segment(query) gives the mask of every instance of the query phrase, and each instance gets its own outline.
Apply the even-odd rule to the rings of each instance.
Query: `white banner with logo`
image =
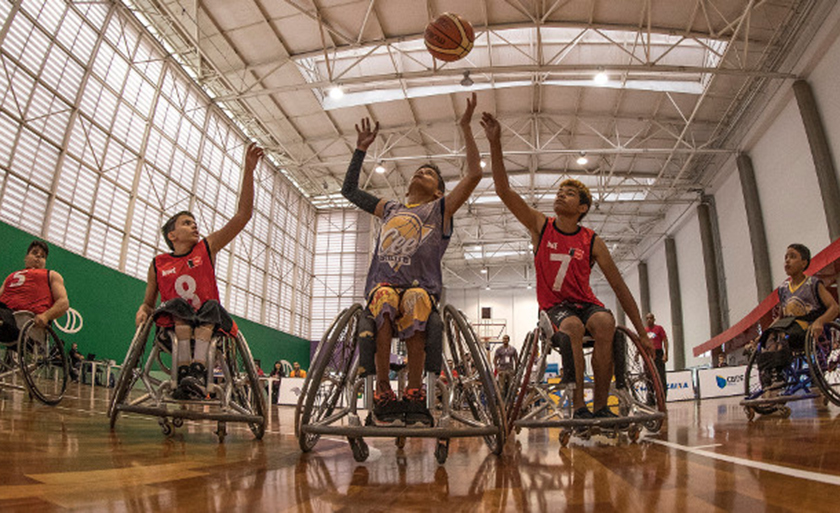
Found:
[[[684,370],[682,371],[673,371],[667,372],[667,388],[668,386],[667,399],[668,402],[676,401],[691,400],[695,399],[695,395],[692,372],[691,370]]]
[[[698,381],[701,399],[739,395],[744,395],[745,390],[744,377],[746,366],[738,366],[736,367],[729,367],[702,369],[698,370]]]

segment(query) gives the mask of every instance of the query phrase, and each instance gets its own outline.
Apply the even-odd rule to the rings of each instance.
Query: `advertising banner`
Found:
[[[692,374],[692,370],[684,370],[682,371],[675,371],[667,372],[667,401],[670,402],[676,401],[691,400],[695,399],[695,393]]]
[[[746,366],[738,366],[736,367],[730,367],[703,369],[698,370],[698,381],[701,399],[739,395],[743,395],[745,390],[744,377]]]

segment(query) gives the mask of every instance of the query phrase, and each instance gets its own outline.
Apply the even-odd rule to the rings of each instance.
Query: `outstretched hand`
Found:
[[[458,123],[463,127],[469,127],[477,104],[477,96],[475,92],[473,92],[470,97],[467,98],[467,106]]]
[[[259,161],[263,158],[264,154],[264,150],[255,143],[251,143],[246,149],[245,166],[245,171],[250,172],[254,170]]]
[[[483,112],[480,124],[484,128],[487,139],[491,142],[496,142],[500,141],[501,128],[497,119],[491,114],[487,112]]]
[[[357,149],[366,152],[377,136],[379,129],[379,122],[376,122],[372,129],[371,126],[371,122],[369,118],[366,117],[361,120],[361,130],[359,124],[354,125],[357,132]]]

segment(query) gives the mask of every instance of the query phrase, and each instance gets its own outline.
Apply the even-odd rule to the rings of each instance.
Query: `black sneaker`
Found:
[[[398,427],[404,425],[405,410],[401,402],[397,400],[396,395],[391,389],[383,392],[378,392],[374,394],[374,400],[373,415],[375,425],[387,427]]]
[[[177,381],[176,386],[180,386],[180,384],[183,380],[185,378],[191,375],[190,366],[188,365],[182,365],[178,367],[177,376]]]
[[[434,423],[434,419],[427,407],[425,390],[421,389],[406,389],[403,396],[403,401],[405,404],[405,421],[407,426],[424,427],[432,427]]]
[[[620,417],[613,412],[609,406],[604,406],[593,414],[593,417],[597,419],[616,419]],[[620,423],[613,426],[614,429],[626,429],[629,427],[629,423]]]
[[[207,378],[207,371],[205,365],[201,363],[197,362],[193,362],[190,366],[190,375],[198,380],[202,386],[206,386]]]
[[[572,417],[577,420],[587,420],[594,419],[595,415],[586,407],[582,407],[575,411]]]

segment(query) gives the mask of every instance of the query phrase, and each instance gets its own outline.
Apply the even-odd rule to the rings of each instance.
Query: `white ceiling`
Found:
[[[503,145],[512,182],[534,206],[549,214],[558,182],[569,175],[587,182],[599,200],[584,222],[604,238],[622,267],[633,264],[651,241],[661,237],[663,214],[670,208],[691,208],[724,160],[734,153],[747,126],[770,92],[795,77],[790,71],[833,2],[829,0],[485,0],[470,1],[370,0],[123,0],[147,23],[216,101],[269,149],[275,160],[319,208],[346,207],[339,191],[355,141],[354,124],[365,115],[381,123],[380,137],[370,150],[362,180],[367,189],[384,197],[403,197],[410,174],[424,161],[437,161],[451,187],[460,176],[465,151],[455,123],[471,90],[478,91],[479,109],[495,113],[503,125]],[[495,197],[488,169],[471,202],[456,218],[456,233],[444,264],[467,285],[524,282],[531,260],[526,233]],[[446,11],[456,12],[473,24],[476,34],[475,48],[465,59],[450,64],[434,60],[425,50],[421,37],[429,20]],[[482,153],[489,150],[476,116],[474,130]],[[610,81],[600,87],[591,80],[600,69],[606,71]],[[327,93],[333,85],[340,85],[346,95],[336,102]],[[460,84],[466,69],[475,83],[469,89]],[[583,151],[590,162],[583,166],[575,162]],[[380,175],[372,170],[381,161],[388,171]],[[478,272],[486,264],[491,273]]]

